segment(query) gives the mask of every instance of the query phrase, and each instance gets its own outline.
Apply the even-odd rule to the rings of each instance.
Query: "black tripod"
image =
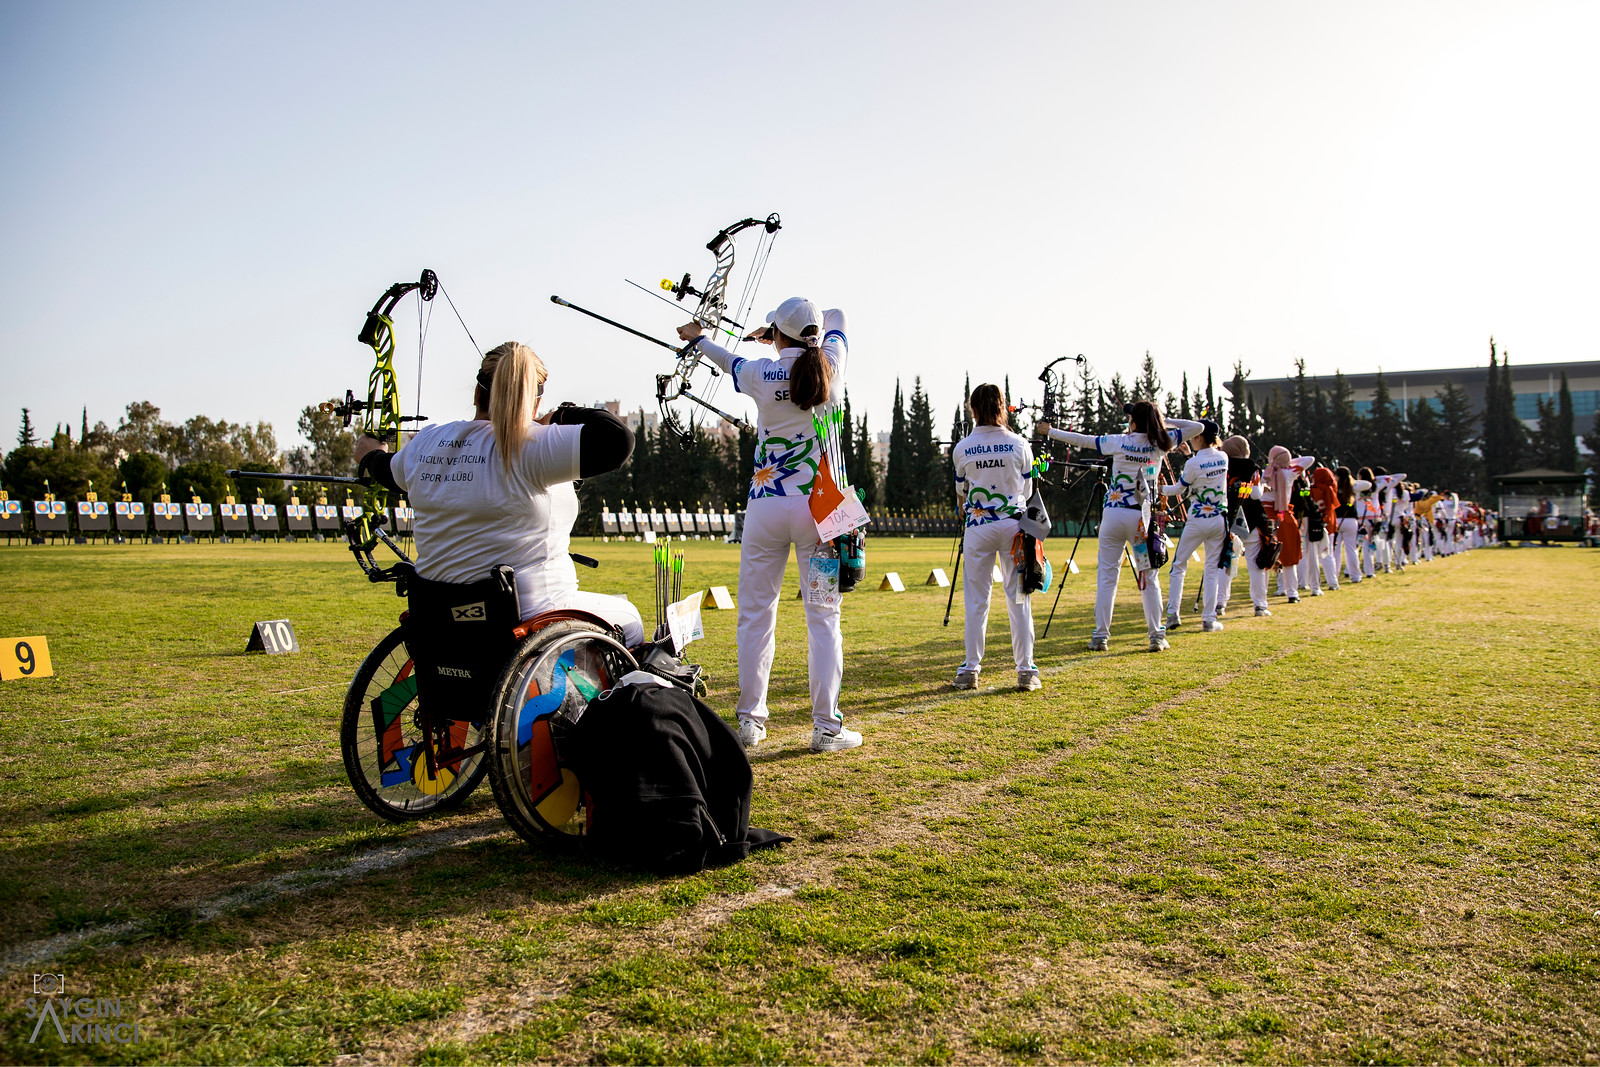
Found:
[[[1105,487],[1107,464],[1097,462],[1092,464],[1066,486],[1063,492],[1068,492],[1080,485],[1085,484],[1092,475],[1096,483],[1087,498],[1083,514],[1080,519],[1079,531],[1067,563],[1058,578],[1058,591],[1040,640],[1047,638],[1054,614],[1064,587],[1067,575],[1071,573],[1076,552],[1086,529],[1088,516],[1098,498],[1102,495]]]

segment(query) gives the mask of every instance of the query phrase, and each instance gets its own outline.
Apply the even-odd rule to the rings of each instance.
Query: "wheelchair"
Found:
[[[576,609],[555,610],[520,621],[510,568],[499,568],[492,579],[468,585],[444,585],[402,573],[399,590],[411,600],[399,626],[380,640],[358,669],[347,692],[341,727],[341,747],[348,779],[366,808],[395,823],[458,809],[487,775],[501,813],[525,840],[544,847],[576,847],[587,831],[587,802],[581,783],[559,758],[565,734],[581,718],[590,701],[633,670],[645,669],[694,692],[705,684],[698,668],[680,663],[659,640],[629,651],[619,631],[597,615]]]

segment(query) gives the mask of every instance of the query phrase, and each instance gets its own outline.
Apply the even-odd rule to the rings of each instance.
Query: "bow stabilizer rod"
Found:
[[[351,485],[368,485],[369,483],[360,478],[290,473],[246,471],[229,469],[224,473],[229,477],[235,479],[256,479],[279,480],[289,482],[304,482]]]
[[[566,307],[672,351],[677,354],[682,355],[685,349],[628,326],[622,323],[572,303],[557,295],[549,297],[553,303]]]

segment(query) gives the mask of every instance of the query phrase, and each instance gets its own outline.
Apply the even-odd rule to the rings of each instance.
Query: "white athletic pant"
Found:
[[[818,544],[816,527],[805,496],[755,498],[748,502],[741,545],[737,642],[740,695],[736,715],[763,725],[769,715],[766,700],[774,652],[777,607],[792,544],[804,589],[811,556]],[[808,636],[808,669],[814,723],[833,733],[842,728],[843,716],[838,706],[842,675],[842,642],[839,607],[827,607],[805,601]]]
[[[964,573],[965,635],[966,657],[963,670],[980,672],[993,588],[993,569],[997,561],[1003,577],[1003,588],[1010,622],[1013,657],[1018,671],[1033,669],[1034,625],[1030,597],[1020,596],[1020,576],[1011,552],[1012,543],[1020,527],[1017,519],[1009,518],[965,528],[962,549]]]
[[[560,603],[541,608],[533,614],[560,608],[582,610],[595,614],[621,629],[625,644],[631,649],[642,643],[645,638],[642,620],[638,608],[629,601],[619,596],[580,591],[561,598]]]
[[[1370,578],[1375,576],[1378,560],[1384,540],[1380,533],[1363,531],[1360,541],[1362,553],[1363,567],[1363,572],[1366,577]]]
[[[1347,579],[1353,582],[1361,580],[1362,570],[1359,555],[1359,520],[1353,517],[1339,518],[1338,527],[1336,557],[1342,554]]]
[[[1312,542],[1306,533],[1302,532],[1302,558],[1299,567],[1300,588],[1315,590],[1321,588],[1317,569],[1319,565],[1330,589],[1338,589],[1338,560],[1334,545],[1334,535],[1332,530],[1325,527],[1322,541]]]
[[[1456,536],[1456,519],[1446,519],[1446,531],[1444,543],[1444,548],[1445,554],[1450,555],[1454,554],[1456,550],[1455,538]]]
[[[1248,535],[1243,539],[1244,555],[1247,566],[1250,596],[1254,608],[1268,608],[1268,571],[1258,567],[1255,561],[1261,542],[1261,536],[1258,530],[1251,529]]]
[[[1108,636],[1116,594],[1120,578],[1124,549],[1139,541],[1140,510],[1120,507],[1106,507],[1103,512],[1098,538],[1097,591],[1094,636]],[[1148,631],[1151,636],[1165,635],[1159,572],[1149,572],[1141,595]]]
[[[1185,526],[1173,555],[1171,567],[1168,607],[1171,616],[1180,617],[1184,586],[1192,554],[1200,545],[1205,548],[1201,574],[1202,608],[1202,620],[1208,622],[1215,621],[1220,587],[1227,577],[1227,572],[1217,566],[1226,532],[1226,518],[1221,516],[1200,519],[1190,518]]]

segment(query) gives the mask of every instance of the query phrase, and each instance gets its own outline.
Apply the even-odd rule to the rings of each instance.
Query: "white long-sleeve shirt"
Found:
[[[1215,446],[1198,449],[1185,464],[1177,483],[1162,487],[1162,493],[1171,496],[1187,493],[1189,497],[1189,519],[1204,519],[1227,516],[1227,494],[1228,456]]]
[[[812,409],[801,409],[789,399],[791,370],[806,350],[798,348],[784,349],[774,357],[746,357],[736,355],[702,336],[696,351],[731,376],[735,389],[756,402],[758,440],[749,497],[809,495],[821,458]],[[824,310],[822,356],[833,366],[829,404],[842,402],[848,353],[845,317],[840,310]]]
[[[1088,435],[1052,428],[1049,436],[1078,448],[1090,449],[1112,457],[1111,472],[1104,499],[1104,507],[1142,509],[1153,495],[1157,472],[1165,450],[1158,449],[1143,432],[1112,435]],[[1166,421],[1173,446],[1198,435],[1203,429],[1201,422],[1168,417]]]
[[[1033,488],[1033,453],[1026,439],[1002,426],[978,426],[952,449],[952,462],[955,470],[956,488],[967,527],[979,526],[1002,519],[1014,517],[1024,510]]]

